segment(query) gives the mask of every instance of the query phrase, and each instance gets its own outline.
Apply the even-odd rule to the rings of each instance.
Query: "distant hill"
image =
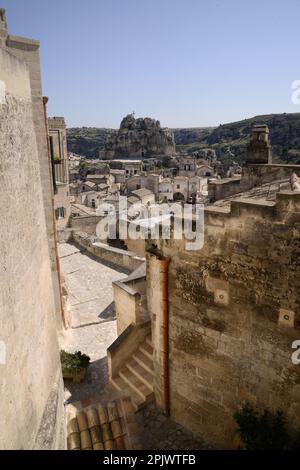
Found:
[[[268,124],[270,131],[270,139],[273,150],[273,160],[279,162],[300,164],[300,113],[284,113],[256,116],[249,119],[221,125],[217,127],[181,128],[173,129],[177,149],[190,152],[204,148],[211,147],[215,149],[219,160],[229,162],[234,160],[240,163],[244,162],[246,155],[246,146],[249,140],[251,129],[254,124]],[[68,149],[73,152],[91,157],[95,155],[98,148],[103,148],[106,135],[112,133],[113,129],[83,128],[73,128],[68,130]]]
[[[81,155],[88,157],[95,157],[98,149],[103,149],[105,142],[107,136],[111,134],[116,130],[112,129],[102,128],[86,127],[80,128],[71,128],[67,129],[67,137],[68,151]]]

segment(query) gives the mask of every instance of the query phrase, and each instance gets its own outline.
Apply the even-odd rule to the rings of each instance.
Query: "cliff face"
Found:
[[[107,137],[104,149],[98,153],[101,158],[111,159],[128,156],[135,157],[146,157],[158,155],[171,155],[176,154],[174,136],[172,131],[167,128],[161,128],[159,121],[149,118],[141,118],[135,119],[133,113],[125,117],[122,121],[119,130]]]

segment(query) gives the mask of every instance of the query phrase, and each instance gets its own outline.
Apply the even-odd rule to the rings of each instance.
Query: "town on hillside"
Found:
[[[110,463],[122,463],[119,451],[155,451],[161,455],[175,451],[180,464],[182,454],[199,456],[205,450],[300,449],[300,160],[297,140],[292,139],[288,151],[285,138],[278,137],[278,119],[273,115],[255,118],[230,129],[240,132],[236,146],[232,135],[226,139],[223,126],[198,130],[164,128],[156,116],[118,115],[119,128],[92,134],[101,140],[86,151],[81,128],[68,128],[67,117],[49,115],[50,98],[43,95],[40,41],[10,34],[8,20],[12,11],[0,8],[0,205],[2,220],[0,231],[0,450],[87,450],[110,451]],[[297,122],[299,116],[286,114],[282,119]],[[291,132],[300,137],[300,125]]]

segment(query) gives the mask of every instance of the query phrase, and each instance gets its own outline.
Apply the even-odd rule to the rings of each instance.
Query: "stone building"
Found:
[[[250,141],[247,147],[247,158],[246,163],[240,174],[225,178],[212,180],[208,182],[208,195],[211,202],[214,202],[229,197],[235,194],[242,193],[256,187],[268,184],[270,191],[275,184],[278,191],[283,183],[288,182],[294,173],[299,174],[300,170],[299,165],[276,164],[272,163],[271,145],[269,141],[269,131],[267,125],[262,126],[254,126],[252,130]]]
[[[63,117],[55,117],[51,118],[48,118],[48,125],[49,141],[52,169],[52,173],[54,189],[54,205],[56,221],[56,225],[58,230],[64,229],[68,223],[70,215],[69,175],[69,166],[67,149],[66,130],[65,122]]]
[[[171,178],[163,178],[159,183],[159,201],[163,202],[168,201],[173,201],[173,182]]]
[[[298,429],[300,417],[300,368],[292,363],[292,344],[300,335],[300,306],[298,296],[300,284],[299,265],[300,205],[300,192],[292,191],[288,176],[292,171],[299,172],[300,167],[268,164],[271,146],[265,136],[259,145],[265,164],[249,163],[257,160],[257,145],[252,146],[253,138],[248,146],[248,165],[243,169],[244,175],[238,184],[247,189],[236,196],[223,192],[226,197],[204,208],[204,246],[196,251],[188,251],[184,240],[146,240],[147,260],[147,307],[151,319],[152,339],[154,351],[154,392],[157,403],[179,422],[220,448],[232,448],[236,429],[232,414],[247,402],[260,410],[269,409],[272,413],[282,409],[292,430]],[[265,129],[254,128],[254,133],[261,132],[267,136]],[[166,328],[168,355],[166,360],[163,353],[166,349]],[[167,310],[167,326],[164,314]],[[235,178],[230,183],[236,185]]]
[[[39,41],[8,35],[5,12],[0,8],[0,82],[2,92],[0,96],[0,202],[1,212],[0,243],[1,260],[0,307],[0,397],[0,412],[1,420],[0,449],[56,449],[65,447],[63,432],[63,392],[58,341],[58,334],[63,328],[63,312],[60,292],[59,269],[56,251],[54,211],[50,164],[47,144],[46,117],[43,101],[40,74]]]
[[[140,316],[141,299],[134,289],[131,293],[131,316],[118,310],[122,334],[109,351],[110,380],[115,387],[130,389],[136,408],[151,399],[176,421],[200,436],[217,448],[234,448],[237,428],[232,415],[247,403],[262,412],[265,408],[272,412],[283,410],[290,430],[299,430],[300,414],[300,367],[292,362],[293,342],[300,339],[300,318],[299,287],[300,191],[292,191],[289,179],[282,184],[282,177],[292,171],[289,166],[260,165],[259,172],[256,164],[248,166],[246,184],[247,190],[237,195],[230,195],[204,208],[203,246],[189,251],[185,239],[146,239],[146,293],[147,301],[143,300],[143,306],[148,315]],[[292,170],[296,173],[300,171],[299,167]],[[274,188],[270,192],[270,180]],[[195,231],[196,218],[192,222]]]
[[[186,201],[188,197],[189,178],[186,176],[176,176],[173,181],[173,197],[174,201]]]
[[[194,157],[188,156],[183,156],[178,159],[178,165],[179,169],[178,174],[180,176],[184,176],[191,177],[196,175],[196,160]]]
[[[176,153],[174,137],[172,131],[167,128],[161,128],[159,121],[149,118],[141,118],[135,119],[134,114],[129,114],[122,121],[119,130],[107,137],[104,150],[100,151],[99,157],[105,159],[112,159],[124,157],[135,157],[146,158],[156,156],[172,155]]]

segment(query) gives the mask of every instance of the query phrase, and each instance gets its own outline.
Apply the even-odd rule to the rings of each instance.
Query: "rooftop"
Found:
[[[66,409],[67,423],[67,441],[69,450],[134,450],[139,449],[138,430],[134,415],[134,409],[130,398],[128,396],[109,401],[104,397],[76,402],[68,405]]]
[[[139,189],[132,191],[132,194],[138,197],[139,198],[146,196],[150,196],[154,194],[153,193],[151,190],[144,188],[140,188],[142,189]]]

